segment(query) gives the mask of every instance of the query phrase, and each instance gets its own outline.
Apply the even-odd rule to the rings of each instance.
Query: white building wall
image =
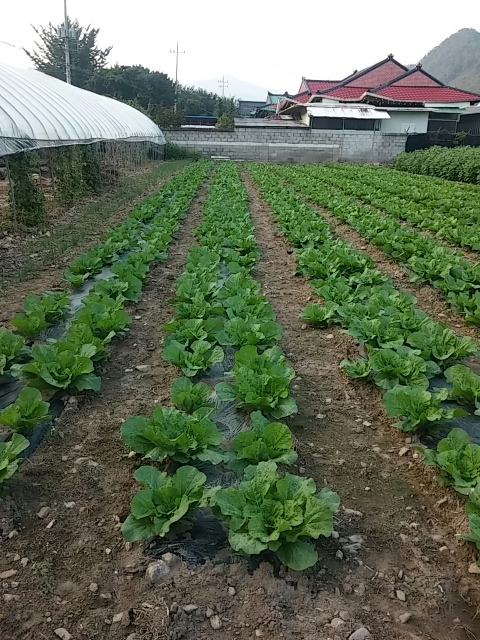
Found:
[[[413,134],[426,133],[428,126],[428,111],[402,111],[388,110],[390,117],[390,119],[381,120],[381,131],[384,133],[404,133]]]

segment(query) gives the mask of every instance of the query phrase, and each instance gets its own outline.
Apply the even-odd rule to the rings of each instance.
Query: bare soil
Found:
[[[338,367],[341,359],[359,352],[356,343],[336,328],[323,331],[303,328],[298,316],[312,294],[305,279],[294,276],[294,258],[252,182],[246,177],[259,246],[264,251],[256,272],[285,332],[281,344],[297,373],[293,388],[300,412],[289,423],[296,436],[299,458],[296,472],[313,476],[319,487],[325,484],[339,492],[343,503],[334,523],[338,537],[318,542],[319,563],[301,575],[265,561],[260,564],[222,555],[198,567],[181,561],[161,584],[150,585],[143,572],[150,560],[144,556],[141,545],[125,545],[119,530],[137,486],[131,475],[140,462],[127,456],[118,429],[128,414],[149,414],[157,402],[168,402],[170,386],[178,371],[161,359],[161,326],[174,315],[167,303],[183,267],[205,195],[204,186],[170,249],[168,262],[153,268],[127,339],[115,343],[102,376],[102,393],[71,400],[52,434],[16,476],[11,488],[18,534],[2,542],[0,572],[13,569],[18,573],[0,580],[3,601],[0,616],[1,640],[54,640],[56,629],[65,628],[74,639],[157,640],[221,640],[263,638],[267,640],[346,640],[352,632],[365,625],[375,640],[411,640],[417,638],[452,640],[480,637],[480,627],[477,621],[478,583],[466,570],[474,555],[471,547],[455,539],[456,519],[463,514],[453,494],[435,484],[433,474],[411,455],[397,455],[405,441],[385,417],[376,388],[345,378]],[[42,520],[37,514],[43,505],[51,510]],[[411,612],[410,620],[402,625],[398,617]],[[149,368],[141,373],[134,367],[145,363]]]

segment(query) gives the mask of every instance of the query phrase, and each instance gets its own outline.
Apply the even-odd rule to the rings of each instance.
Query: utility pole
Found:
[[[67,84],[71,84],[71,71],[70,58],[69,41],[68,37],[69,33],[68,19],[67,8],[67,0],[64,0],[64,34],[65,54],[66,76],[66,80]]]
[[[222,98],[224,98],[225,91],[225,87],[228,87],[228,81],[226,81],[224,76],[222,76],[222,80],[218,81],[218,85],[222,88]]]
[[[179,51],[179,46],[177,40],[176,46],[176,50],[170,50],[170,53],[174,53],[176,56],[175,80],[175,94],[174,109],[175,113],[177,111],[178,93],[178,72],[179,54],[183,54],[186,52],[184,51]]]

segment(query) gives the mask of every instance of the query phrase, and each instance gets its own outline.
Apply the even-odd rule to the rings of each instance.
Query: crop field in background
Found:
[[[54,274],[38,265],[39,288],[28,295],[8,290],[0,333],[0,580],[4,607],[0,615],[1,638],[107,638],[136,640],[173,639],[365,640],[458,639],[479,637],[480,461],[480,187],[371,166],[242,164],[202,160],[177,165],[160,189],[140,202],[98,241],[66,262],[61,287]]]

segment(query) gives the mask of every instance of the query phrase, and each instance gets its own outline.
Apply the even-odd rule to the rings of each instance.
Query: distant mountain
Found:
[[[448,85],[480,94],[480,33],[474,29],[464,28],[449,37],[431,51],[421,60],[424,70]]]
[[[252,84],[248,82],[240,80],[232,76],[225,76],[225,81],[229,83],[225,87],[225,96],[230,97],[234,97],[238,99],[245,100],[261,101],[266,100],[268,88],[263,88]],[[202,80],[192,83],[194,86],[202,88],[210,92],[216,93],[220,95],[222,94],[222,89],[219,85],[221,78],[214,78],[216,79]]]

